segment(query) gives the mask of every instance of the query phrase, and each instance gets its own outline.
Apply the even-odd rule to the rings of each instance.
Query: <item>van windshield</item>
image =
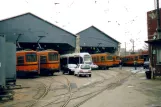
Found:
[[[90,65],[81,65],[81,69],[90,69]]]
[[[26,56],[26,62],[36,62],[37,60],[37,54],[35,53],[27,53]]]
[[[83,62],[83,61],[82,57],[69,57],[69,62],[67,63],[72,64],[82,64]]]
[[[85,55],[84,57],[84,61],[87,62],[92,62],[92,60],[90,56],[89,55]]]
[[[68,68],[74,68],[78,66],[75,64],[68,64]]]

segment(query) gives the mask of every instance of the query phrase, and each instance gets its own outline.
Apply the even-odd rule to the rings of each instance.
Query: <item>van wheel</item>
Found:
[[[89,74],[89,77],[91,77],[91,74]]]
[[[52,76],[55,74],[51,73],[51,77]]]
[[[69,75],[73,75],[73,72],[71,71],[69,71]]]
[[[65,71],[63,71],[63,74],[65,74]]]
[[[76,75],[74,71],[74,76],[77,76],[77,73]]]
[[[152,78],[155,79],[155,77],[156,77],[154,72],[152,72]]]

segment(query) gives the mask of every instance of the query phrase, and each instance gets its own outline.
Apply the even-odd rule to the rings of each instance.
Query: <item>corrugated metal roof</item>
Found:
[[[19,15],[11,17],[6,19],[0,20],[0,23],[6,21],[11,20],[15,18],[25,16],[25,15],[29,15],[34,16],[34,17],[39,19],[50,25],[54,26],[62,30],[63,30],[68,33],[74,36],[76,36],[76,35],[58,26],[51,23],[50,22],[43,19],[38,16],[35,15],[29,12]]]
[[[118,43],[120,43],[120,42],[106,34],[106,33],[102,31],[96,27],[92,25],[92,26],[89,27],[77,33],[76,35],[81,33],[82,32],[83,32],[88,29],[93,28],[102,33],[106,36]]]

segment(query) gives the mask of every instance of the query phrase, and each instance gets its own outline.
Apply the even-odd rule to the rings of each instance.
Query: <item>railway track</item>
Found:
[[[43,94],[39,94],[41,95],[37,98],[36,99],[34,102],[29,105],[25,106],[28,107],[33,107],[36,103],[37,105],[37,103],[40,99],[45,97],[48,93],[52,83],[50,83],[49,87],[45,84],[44,83],[39,81],[43,87],[44,88],[39,89],[39,92],[35,95],[39,95],[37,94],[40,93],[40,90],[45,90],[41,93]],[[33,98],[35,97],[34,95]]]
[[[45,94],[46,96],[48,92],[48,88],[47,85],[40,81],[36,81],[37,82],[42,86],[38,89],[38,90],[36,94],[35,96],[34,94],[33,98],[36,100],[32,101],[25,101],[29,103],[31,103],[26,106],[24,107],[33,107],[41,98],[45,97]],[[15,103],[11,105],[4,106],[4,107],[17,106],[20,104],[26,103],[24,102],[18,102],[16,103]],[[41,93],[41,91],[42,91],[42,92]],[[35,82],[35,81],[34,81],[34,82]]]
[[[80,100],[81,98],[85,99],[77,102],[80,102],[73,106],[76,107],[78,107],[86,102],[91,99],[98,95],[106,90],[114,89],[115,88],[123,83],[126,79],[132,75],[122,76],[126,73],[119,72],[115,77],[113,76],[114,81],[106,85],[102,84],[104,83],[110,79],[108,77],[108,79],[100,74],[101,73],[104,75],[109,75],[104,72],[96,72],[95,73],[96,75],[102,78],[100,81],[95,82],[83,87],[78,88],[77,90],[73,91],[72,90],[70,83],[70,82],[66,76],[62,75],[60,76],[62,77],[66,80],[66,84],[62,82],[58,81],[56,81],[53,77],[49,78],[42,78],[45,80],[49,80],[50,82],[48,86],[42,82],[40,81],[38,81],[42,86],[40,90],[38,90],[43,92],[38,92],[35,96],[39,95],[33,102],[26,106],[27,107],[31,107],[36,106],[37,103],[48,94],[53,83],[57,82],[58,83],[63,84],[61,85],[65,85],[69,88],[67,88],[68,92],[61,94],[53,96],[54,100],[52,99],[49,101],[39,106],[37,105],[39,107],[45,107],[53,105],[60,105],[60,107],[66,107],[70,105],[70,101],[71,102],[75,100]],[[104,87],[100,87],[97,89],[96,90],[92,89],[89,92],[82,95],[81,96],[79,92],[82,91],[87,90],[87,88],[97,86],[98,84],[100,85],[101,83],[103,86]],[[74,96],[77,94],[78,94],[78,96]],[[61,100],[64,99],[65,99],[65,101]],[[63,96],[65,97],[62,97]]]
[[[60,77],[66,78],[65,79],[67,83],[67,85],[59,81],[55,81],[57,82],[67,86],[68,88],[68,92],[66,93],[55,96],[52,97],[60,97],[55,100],[50,101],[45,104],[44,104],[41,106],[39,107],[45,107],[52,104],[57,101],[61,99],[62,97],[60,96],[65,95],[63,96],[68,95],[68,97],[66,101],[64,102],[63,103],[61,107],[66,107],[67,103],[68,104],[72,97],[72,91],[71,87],[70,82],[67,77],[63,76]]]
[[[72,91],[71,87],[70,82],[67,77],[64,76],[65,80],[66,79],[68,85],[69,95],[70,93],[69,97],[61,107],[66,107],[70,100],[71,100],[72,96]]]
[[[100,75],[98,74],[100,73],[96,74],[102,77],[103,79],[100,81],[95,82],[91,84],[87,85],[87,87],[81,87],[77,89],[79,90],[73,91],[71,89],[70,82],[67,77],[63,76],[61,77],[64,77],[66,79],[68,88],[68,93],[62,94],[63,95],[67,95],[68,97],[66,101],[65,102],[63,101],[58,101],[62,98],[59,98],[55,100],[51,101],[46,104],[45,104],[42,106],[40,107],[44,107],[54,104],[63,103],[65,104],[61,104],[63,105],[60,107],[66,107],[71,100],[76,99],[89,95],[93,93],[96,93],[98,90],[94,92],[83,95],[75,98],[72,98],[72,95],[77,92],[79,92],[79,91],[88,87],[93,86],[97,84],[103,83],[106,79],[106,78]],[[59,97],[59,95],[57,96],[52,96],[55,97]]]
[[[119,75],[119,79],[118,77],[115,77],[115,81],[112,82],[108,84],[102,88],[99,89],[92,92],[87,93],[87,94],[76,96],[77,97],[72,97],[71,99],[71,96],[69,100],[68,98],[68,104],[70,99],[70,101],[75,100],[82,98],[86,98],[84,100],[80,102],[75,105],[74,106],[74,107],[78,107],[80,106],[89,100],[95,97],[106,90],[110,90],[115,88],[119,86],[127,79],[131,76],[135,74],[131,74],[124,77],[121,76],[125,74],[120,72],[118,75]],[[101,83],[102,83],[106,81],[107,80],[109,79],[107,79],[103,76],[98,73],[96,74],[102,77],[102,80],[98,82]],[[55,103],[53,102],[52,104],[57,104],[55,105],[62,103],[63,103],[63,101],[60,101],[56,102]],[[80,91],[76,91],[72,92],[73,94],[77,92],[78,92]],[[95,84],[89,84],[91,85],[87,85],[90,86]],[[89,88],[87,87],[85,88],[80,88],[83,89]],[[67,105],[62,106],[65,107],[69,105]]]
[[[32,107],[37,104],[40,100],[46,96],[50,90],[51,87],[53,83],[59,83],[60,84],[68,87],[68,93],[58,94],[60,95],[54,96],[52,97],[61,97],[59,96],[70,94],[69,98],[64,104],[62,107],[66,107],[64,106],[67,105],[70,100],[72,94],[71,93],[71,89],[70,82],[67,77],[66,77],[62,75],[61,77],[65,78],[65,79],[67,83],[67,84],[64,83],[60,81],[55,80],[53,77],[47,78],[41,78],[44,80],[49,80],[50,82],[49,86],[47,86],[42,82],[38,81],[45,87],[42,89],[46,90],[40,95],[40,97],[35,99],[37,100],[35,101],[31,104],[25,107]],[[45,106],[50,104],[50,102],[46,104],[40,107],[45,107]]]
[[[78,107],[82,105],[86,102],[95,97],[106,90],[110,90],[115,88],[119,86],[127,79],[131,76],[135,75],[136,73],[131,74],[133,73],[130,74],[122,78],[121,77],[120,75],[119,78],[118,78],[113,82],[109,84],[105,85],[107,86],[103,88],[95,94],[87,98],[74,106],[74,107]],[[121,71],[120,74],[123,74]]]

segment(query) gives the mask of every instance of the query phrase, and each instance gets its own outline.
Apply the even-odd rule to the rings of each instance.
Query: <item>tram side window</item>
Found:
[[[53,60],[58,61],[58,54],[54,54],[55,58],[55,59]]]
[[[92,61],[95,62],[94,59],[94,57],[92,57]]]
[[[93,57],[93,62],[96,62],[96,57]]]
[[[17,59],[17,64],[19,64],[17,65],[24,64],[24,56],[18,56]]]
[[[47,57],[45,56],[40,56],[40,63],[47,63]]]
[[[96,62],[95,57],[93,57],[93,62]]]
[[[49,53],[48,56],[49,61],[58,61],[58,54],[53,53]]]
[[[36,62],[37,61],[37,57],[36,53],[27,53],[26,56],[26,62]]]
[[[131,60],[129,59],[131,58],[127,58],[127,61]]]
[[[119,58],[117,55],[116,60],[120,60],[120,56]]]
[[[107,56],[107,60],[113,60],[112,56]]]
[[[103,56],[101,56],[101,61],[105,61],[105,57]]]
[[[138,58],[139,57],[135,56],[135,60],[138,60]]]
[[[97,56],[97,62],[99,62],[99,56]]]
[[[141,55],[140,54],[139,59],[144,59],[144,57],[145,56]]]
[[[115,58],[113,56],[113,61],[115,61]]]
[[[130,58],[130,61],[133,61],[133,58]]]

